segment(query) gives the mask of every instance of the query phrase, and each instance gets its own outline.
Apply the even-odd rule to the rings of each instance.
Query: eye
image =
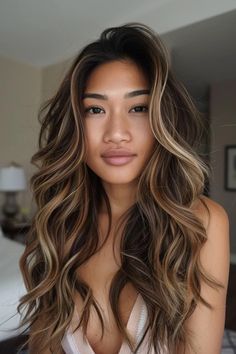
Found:
[[[148,112],[148,106],[146,105],[138,105],[140,106],[136,106],[131,109],[132,112],[139,113],[144,113]]]
[[[95,106],[91,106],[93,107],[89,107],[85,109],[85,113],[88,114],[94,115],[104,113],[104,110],[99,107]]]

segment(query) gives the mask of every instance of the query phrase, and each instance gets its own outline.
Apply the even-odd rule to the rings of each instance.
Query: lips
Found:
[[[130,156],[128,157],[132,156],[135,156],[135,154],[130,152],[130,151],[125,150],[121,149],[110,149],[112,150],[108,150],[101,154],[101,156],[105,158],[108,157],[122,157],[127,156],[125,157]]]
[[[110,165],[117,166],[124,165],[130,162],[134,159],[135,155],[129,151],[120,149],[115,149],[117,150],[112,149],[114,150],[109,150],[105,152],[101,155],[105,162]]]

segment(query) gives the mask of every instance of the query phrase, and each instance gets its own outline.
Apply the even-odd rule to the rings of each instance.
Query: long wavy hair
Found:
[[[30,328],[30,342],[34,354],[50,349],[52,353],[62,353],[61,340],[72,319],[75,295],[78,291],[84,302],[82,314],[78,326],[86,333],[91,306],[95,308],[101,322],[102,337],[104,333],[103,316],[88,284],[79,277],[77,269],[99,250],[98,215],[101,202],[105,202],[109,218],[109,225],[104,243],[111,229],[112,217],[109,199],[98,176],[86,164],[86,144],[84,126],[84,112],[82,99],[87,79],[93,70],[101,64],[111,61],[130,59],[142,68],[149,81],[150,89],[149,122],[156,141],[154,152],[139,176],[135,203],[122,216],[117,229],[122,226],[120,249],[121,265],[111,282],[109,300],[116,323],[132,352],[137,353],[146,333],[150,330],[149,344],[159,354],[165,345],[169,353],[175,353],[177,347],[191,345],[190,335],[184,325],[198,302],[211,307],[200,294],[202,280],[214,288],[221,285],[206,274],[200,262],[199,253],[207,238],[203,223],[192,211],[192,204],[203,195],[205,181],[211,170],[197,151],[203,128],[201,117],[185,88],[174,76],[170,68],[168,54],[158,35],[147,26],[137,23],[129,23],[122,26],[105,29],[99,39],[86,46],[78,55],[69,69],[55,96],[45,103],[39,114],[41,126],[38,151],[33,155],[31,161],[38,169],[31,179],[31,187],[37,206],[24,253],[21,258],[20,265],[27,291],[20,301],[18,309],[22,316],[21,325]],[[137,346],[122,322],[118,302],[121,291],[129,281],[142,296],[147,306],[148,316],[147,329]]]

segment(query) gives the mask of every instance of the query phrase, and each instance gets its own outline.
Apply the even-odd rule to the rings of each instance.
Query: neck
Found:
[[[111,208],[112,216],[115,218],[120,216],[134,204],[136,199],[136,191],[137,185],[135,181],[131,184],[118,184],[116,185],[103,183],[104,188],[108,196]],[[105,203],[102,204],[101,212],[102,214],[107,213],[106,206],[105,208]]]

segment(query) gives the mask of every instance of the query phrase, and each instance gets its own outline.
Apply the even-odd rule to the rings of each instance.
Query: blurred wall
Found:
[[[56,92],[66,73],[67,68],[68,68],[72,61],[68,60],[57,64],[45,67],[42,70],[42,77],[41,98],[41,102],[43,102],[54,95]]]
[[[232,260],[236,263],[236,191],[229,191],[224,189],[224,180],[225,166],[224,149],[226,145],[236,145],[236,80],[224,82],[216,83],[211,86],[210,95],[210,115],[211,139],[210,158],[213,169],[213,173],[210,182],[210,196],[221,204],[226,210],[229,216],[230,222],[231,246]]]
[[[17,194],[17,200],[21,207],[28,209],[30,218],[34,212],[36,207],[31,194],[29,183],[30,178],[36,169],[30,162],[31,157],[37,150],[40,125],[38,121],[38,114],[41,104],[54,94],[64,76],[69,60],[61,63],[43,68],[35,67],[5,58],[0,57],[0,158],[0,168],[14,161],[20,164],[24,167],[26,173],[28,190]],[[0,195],[0,205],[2,205],[4,196],[1,192]],[[0,218],[2,217],[0,210]]]
[[[25,169],[28,182],[31,175],[34,169],[30,162],[31,155],[36,151],[37,141],[39,126],[37,119],[37,114],[41,98],[42,70],[38,68],[18,62],[10,60],[6,58],[0,57],[0,144],[0,167],[4,166],[14,161],[22,165]],[[31,208],[31,197],[30,193],[24,193],[20,192],[18,196],[18,200],[20,205]],[[2,206],[3,194],[0,192],[0,202]]]

